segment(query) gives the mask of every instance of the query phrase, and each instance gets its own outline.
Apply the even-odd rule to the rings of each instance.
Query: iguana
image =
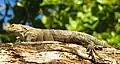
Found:
[[[5,29],[7,31],[9,31],[14,32],[18,34],[18,37],[16,37],[22,41],[27,42],[45,41],[58,41],[68,43],[74,43],[79,45],[83,45],[81,46],[88,48],[88,51],[91,52],[90,55],[92,55],[92,50],[93,51],[95,52],[95,50],[94,50],[97,45],[99,45],[105,47],[110,47],[106,42],[99,40],[95,37],[85,33],[81,32],[74,31],[62,30],[46,29],[40,29],[31,27],[26,25],[18,24],[6,24]]]

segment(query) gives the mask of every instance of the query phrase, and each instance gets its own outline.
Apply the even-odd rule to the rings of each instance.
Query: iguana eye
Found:
[[[11,27],[14,27],[14,24],[12,24]]]

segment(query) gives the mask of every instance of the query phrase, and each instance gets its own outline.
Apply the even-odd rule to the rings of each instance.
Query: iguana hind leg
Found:
[[[92,61],[96,62],[96,60],[95,55],[99,57],[97,58],[103,59],[95,50],[95,48],[96,46],[92,44],[89,44],[87,48],[87,51],[90,58],[91,56]]]

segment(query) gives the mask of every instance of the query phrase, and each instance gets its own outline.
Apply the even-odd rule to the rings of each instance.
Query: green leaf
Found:
[[[40,5],[42,6],[47,5],[56,5],[62,2],[59,0],[43,0],[43,1]]]
[[[107,5],[111,4],[114,4],[118,1],[116,0],[97,0],[97,2],[99,2],[101,4],[109,4]]]
[[[19,2],[17,2],[17,6],[21,7],[25,7],[23,6],[25,5]]]

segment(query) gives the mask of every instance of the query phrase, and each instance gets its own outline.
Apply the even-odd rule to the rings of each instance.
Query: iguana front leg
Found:
[[[25,35],[22,33],[18,33],[20,34],[16,33],[17,37],[16,35],[16,39],[15,43],[20,43],[24,41],[25,41]]]

